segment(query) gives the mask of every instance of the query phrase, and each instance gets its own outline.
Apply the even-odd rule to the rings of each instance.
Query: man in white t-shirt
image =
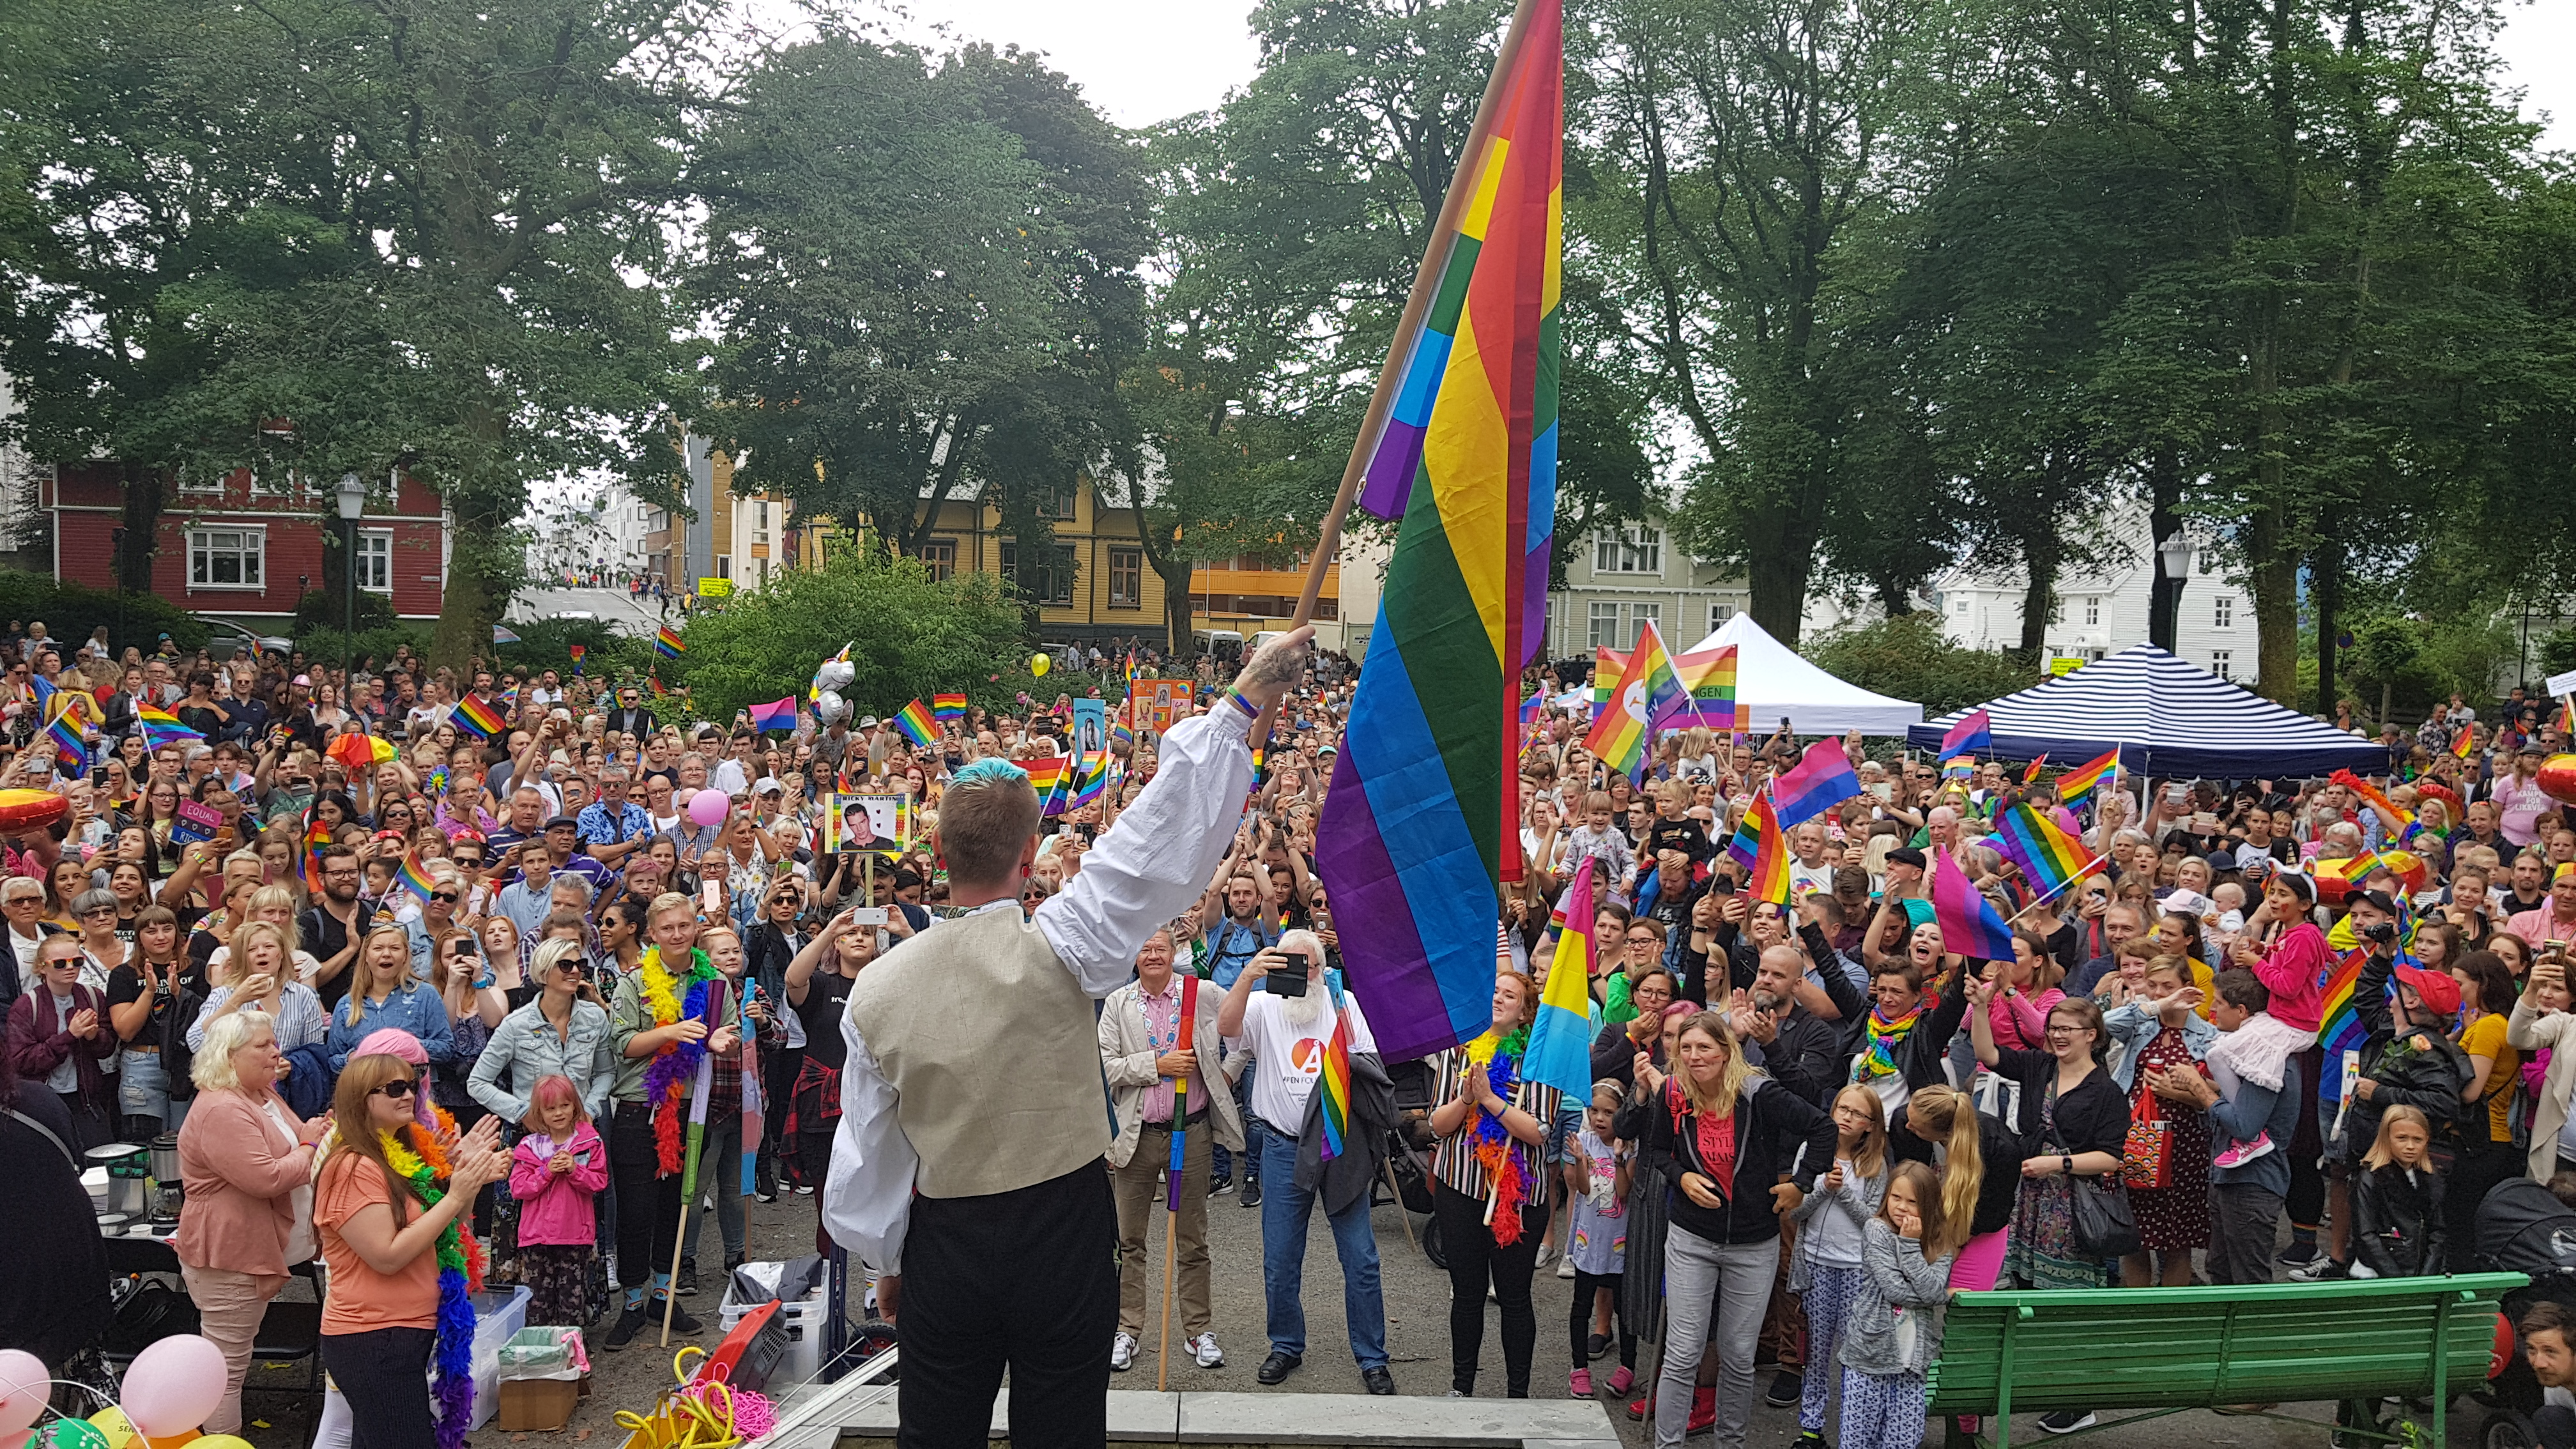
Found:
[[[1262,1123],[1260,1177],[1270,1186],[1263,1201],[1264,1279],[1270,1352],[1256,1373],[1261,1384],[1276,1385],[1300,1365],[1306,1345],[1301,1279],[1308,1225],[1316,1193],[1296,1183],[1299,1138],[1340,1014],[1349,1014],[1349,1053],[1375,1053],[1375,1043],[1357,999],[1340,985],[1340,972],[1324,970],[1325,948],[1310,930],[1290,930],[1276,944],[1255,954],[1228,991],[1218,1014],[1219,1032],[1253,1057],[1249,1106]],[[1392,1395],[1378,1257],[1369,1211],[1366,1193],[1328,1218],[1344,1277],[1345,1312],[1351,1348],[1368,1392]],[[1263,985],[1275,969],[1284,982],[1302,975],[1304,992],[1285,995]]]

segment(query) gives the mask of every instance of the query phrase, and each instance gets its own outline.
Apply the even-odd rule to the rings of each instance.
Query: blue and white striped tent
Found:
[[[2079,765],[2117,746],[2128,772],[2155,777],[2261,778],[2326,774],[2339,767],[2386,770],[2388,757],[2383,747],[2271,702],[2151,645],[2143,644],[1987,704],[1996,757],[2026,761],[2045,752],[2054,764]],[[1960,710],[1909,729],[1908,744],[1937,750],[1947,729],[1971,711]]]

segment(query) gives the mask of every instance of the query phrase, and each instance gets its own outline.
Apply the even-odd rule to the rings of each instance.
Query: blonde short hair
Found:
[[[275,1020],[268,1013],[255,1007],[219,1016],[205,1027],[202,1044],[193,1059],[189,1076],[199,1090],[239,1089],[240,1083],[232,1062],[234,1053],[253,1042],[260,1033],[275,1037]]]

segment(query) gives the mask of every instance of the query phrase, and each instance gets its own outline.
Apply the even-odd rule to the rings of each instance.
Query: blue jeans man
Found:
[[[1267,1333],[1273,1352],[1301,1360],[1306,1347],[1301,1288],[1309,1216],[1317,1194],[1295,1184],[1298,1139],[1266,1125],[1258,1141],[1262,1176],[1268,1183],[1262,1205],[1264,1287],[1267,1306]],[[1345,1310],[1352,1353],[1362,1373],[1385,1371],[1388,1361],[1379,1261],[1370,1216],[1369,1194],[1364,1193],[1341,1212],[1327,1216],[1344,1277]]]

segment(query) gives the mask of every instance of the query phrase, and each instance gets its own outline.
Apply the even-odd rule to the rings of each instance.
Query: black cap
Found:
[[[1886,858],[1889,863],[1907,865],[1919,870],[1928,868],[1928,859],[1923,851],[1907,846],[1890,850]]]
[[[559,828],[579,829],[578,820],[573,815],[559,814],[547,820],[541,830],[548,831]]]
[[[896,869],[892,877],[892,889],[897,891],[917,887],[923,884],[919,873],[908,867]]]
[[[2386,892],[2375,890],[2353,891],[2348,898],[2348,904],[2369,903],[2383,913],[2393,918],[2398,914],[2398,909],[2394,901]]]

